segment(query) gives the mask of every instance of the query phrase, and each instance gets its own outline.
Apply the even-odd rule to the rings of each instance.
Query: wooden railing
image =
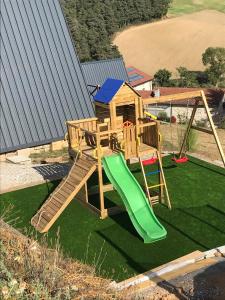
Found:
[[[147,122],[149,123],[145,123],[137,125],[137,135],[139,139],[139,141],[147,145],[158,148],[159,144],[158,124],[157,122]]]
[[[82,152],[87,149],[86,145],[94,149],[94,157],[99,160],[103,154],[103,149],[119,150],[123,151],[126,159],[133,157],[138,155],[139,147],[140,143],[142,143],[158,148],[159,144],[158,125],[154,122],[150,122],[137,125],[133,125],[130,127],[126,127],[119,129],[111,130],[109,127],[109,123],[98,123],[98,118],[94,118],[88,119],[74,121],[70,121],[66,122],[68,131],[68,137],[69,149],[74,151],[78,151],[82,156]]]
[[[79,151],[82,156],[82,150],[86,144],[87,145],[90,146],[94,148],[96,147],[96,138],[97,122],[98,118],[90,118],[92,119],[87,119],[72,121],[68,121],[66,122],[68,135],[68,139],[69,149],[76,150],[74,151]]]

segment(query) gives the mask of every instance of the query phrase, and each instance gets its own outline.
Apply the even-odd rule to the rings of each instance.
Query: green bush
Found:
[[[187,140],[186,143],[186,151],[193,151],[197,149],[197,144],[198,134],[195,130],[191,129]],[[178,149],[180,149],[182,145],[183,141],[187,128],[187,126],[179,126],[181,127],[177,128],[178,145]]]
[[[192,129],[191,129],[187,140],[186,147],[187,151],[193,151],[197,149],[197,141],[198,135],[196,131]]]
[[[225,117],[224,117],[221,123],[220,127],[221,129],[225,129]]]
[[[168,116],[166,112],[164,111],[160,112],[158,114],[158,120],[165,121],[165,123],[168,119]]]

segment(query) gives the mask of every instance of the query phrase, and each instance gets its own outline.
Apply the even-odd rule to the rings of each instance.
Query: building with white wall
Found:
[[[135,89],[139,91],[142,90],[152,90],[153,86],[153,76],[151,76],[132,66],[128,66],[126,69],[128,74],[129,80],[130,85]]]

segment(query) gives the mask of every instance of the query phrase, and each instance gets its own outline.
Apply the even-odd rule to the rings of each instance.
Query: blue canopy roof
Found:
[[[117,92],[124,83],[124,82],[125,81],[116,79],[108,78],[104,83],[100,89],[94,97],[94,100],[97,101],[107,104],[111,101]]]

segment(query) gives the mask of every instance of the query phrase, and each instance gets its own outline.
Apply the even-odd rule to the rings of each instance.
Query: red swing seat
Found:
[[[156,163],[158,159],[156,157],[152,157],[152,158],[142,161],[143,166],[151,165]]]
[[[189,161],[188,157],[184,157],[186,156],[179,158],[173,157],[172,160],[177,163],[185,163]]]

